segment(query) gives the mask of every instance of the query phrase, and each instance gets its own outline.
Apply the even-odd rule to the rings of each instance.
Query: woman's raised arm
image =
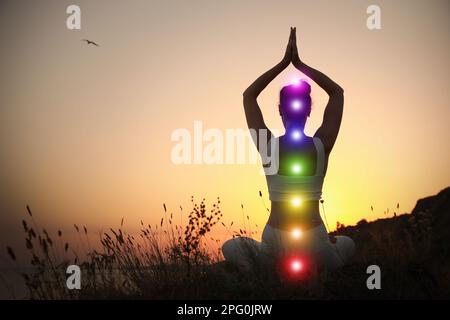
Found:
[[[289,40],[284,57],[279,63],[255,80],[243,93],[243,101],[246,118],[249,129],[256,129],[257,136],[260,129],[266,129],[268,134],[267,136],[269,141],[271,133],[265,124],[261,110],[257,102],[257,98],[267,85],[289,65],[291,61],[292,48],[291,48],[294,37],[294,30],[292,27]],[[257,149],[259,146],[259,140],[257,143]]]
[[[294,29],[294,38],[292,46],[293,49],[292,58],[293,65],[299,70],[310,78],[320,86],[329,96],[329,100],[325,109],[323,120],[322,124],[315,134],[314,136],[319,137],[324,145],[325,151],[328,155],[334,146],[340,127],[343,111],[344,98],[343,89],[336,83],[323,73],[307,65],[300,60],[298,53],[296,42],[295,27]]]

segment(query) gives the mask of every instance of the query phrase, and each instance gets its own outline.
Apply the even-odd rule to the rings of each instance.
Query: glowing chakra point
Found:
[[[301,106],[301,102],[298,100],[294,100],[292,103],[292,109],[295,110],[300,110]]]
[[[297,197],[295,199],[294,197],[291,201],[293,206],[297,207],[301,205],[301,199]]]
[[[303,267],[303,265],[301,261],[297,259],[291,262],[291,269],[295,272],[300,272]]]
[[[298,86],[299,84],[300,86],[301,80],[297,78],[298,79],[294,79],[292,82],[292,85]]]
[[[301,134],[299,130],[294,130],[291,134],[292,139],[297,141],[300,140],[302,135]]]
[[[292,172],[296,174],[300,173],[302,170],[301,166],[298,164],[294,164],[292,167]]]
[[[291,234],[294,239],[300,239],[302,235],[302,231],[298,228],[296,228],[292,230]]]

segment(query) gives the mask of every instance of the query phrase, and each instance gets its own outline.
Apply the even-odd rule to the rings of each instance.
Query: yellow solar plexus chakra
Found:
[[[296,197],[292,198],[291,202],[294,207],[299,207],[302,203],[301,199],[299,197]]]

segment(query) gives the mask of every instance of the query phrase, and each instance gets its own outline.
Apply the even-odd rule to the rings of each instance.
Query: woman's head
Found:
[[[283,123],[285,127],[294,126],[303,129],[311,111],[311,98],[310,94],[311,90],[311,86],[307,82],[302,80],[298,83],[289,85],[282,88],[280,92],[280,99],[279,110]]]

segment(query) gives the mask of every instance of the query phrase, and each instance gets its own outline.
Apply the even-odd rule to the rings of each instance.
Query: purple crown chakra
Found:
[[[283,87],[280,92],[280,102],[282,102],[288,99],[296,98],[300,98],[305,96],[309,96],[311,92],[311,87],[308,82],[302,80],[297,83],[291,84]]]

